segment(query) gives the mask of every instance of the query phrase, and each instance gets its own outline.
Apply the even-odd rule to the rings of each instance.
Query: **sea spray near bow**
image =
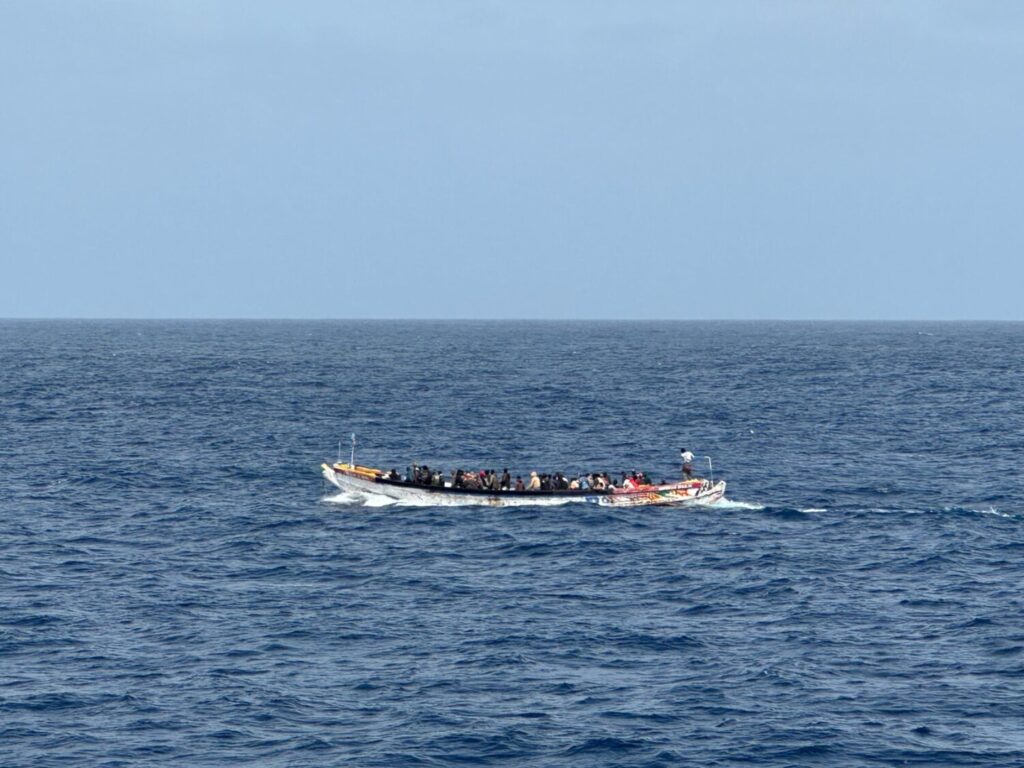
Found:
[[[0,498],[0,740],[6,765],[118,764],[449,765],[899,764],[1008,765],[1024,762],[1021,612],[1024,400],[1019,378],[1024,327],[1014,324],[4,322],[0,339],[3,435]],[[362,453],[417,462],[436,455],[466,467],[508,458],[525,467],[583,466],[670,476],[679,444],[715,458],[715,474],[729,480],[728,499],[705,508],[455,508],[380,506],[341,500],[318,479],[318,464],[348,432],[359,432]]]

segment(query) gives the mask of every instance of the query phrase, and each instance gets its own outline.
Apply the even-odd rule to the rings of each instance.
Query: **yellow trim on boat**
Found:
[[[329,468],[334,471],[349,474],[354,474],[368,479],[372,479],[384,473],[379,469],[344,463],[336,463]],[[325,463],[324,467],[328,467]]]

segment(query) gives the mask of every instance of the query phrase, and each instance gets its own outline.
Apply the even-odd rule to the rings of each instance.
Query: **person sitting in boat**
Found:
[[[517,475],[515,483],[515,492],[521,492],[525,490],[525,486],[521,476]]]
[[[638,486],[638,485],[633,475],[626,475],[624,472],[623,475],[622,488],[629,490],[635,490]]]
[[[541,482],[536,471],[531,471],[530,481],[526,489],[530,491],[537,491],[541,490]]]

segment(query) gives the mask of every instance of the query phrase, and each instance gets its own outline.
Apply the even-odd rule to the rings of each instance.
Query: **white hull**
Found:
[[[536,493],[499,492],[495,493],[473,492],[380,482],[371,474],[358,468],[354,471],[347,464],[325,465],[321,468],[325,479],[343,491],[355,493],[383,496],[399,503],[421,506],[557,506],[574,503],[587,503],[605,506],[640,506],[661,505],[684,506],[709,504],[723,498],[726,486],[726,481],[670,484],[646,487],[635,491],[618,490],[613,493],[548,492]]]

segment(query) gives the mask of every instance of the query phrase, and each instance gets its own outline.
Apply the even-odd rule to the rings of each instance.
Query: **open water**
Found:
[[[285,322],[5,322],[0,336],[0,766],[677,766],[1015,766],[1024,764],[1024,477],[1024,324]],[[674,472],[680,446],[714,459],[714,473],[729,480],[728,501],[702,509],[563,507],[497,509],[373,506],[325,488],[317,469],[355,431],[362,463],[403,468],[412,461],[446,467]]]

